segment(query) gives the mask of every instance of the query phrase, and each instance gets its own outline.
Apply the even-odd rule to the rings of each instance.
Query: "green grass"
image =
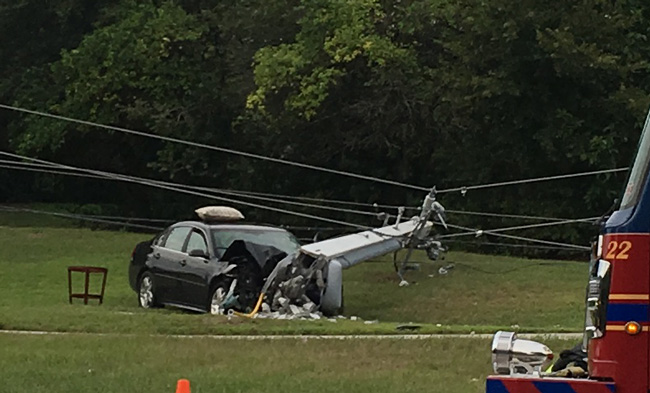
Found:
[[[489,361],[489,340],[475,339],[389,340],[286,340],[240,341],[191,338],[120,337],[75,335],[71,336],[32,336],[0,334],[2,391],[6,393],[150,392],[174,392],[177,379],[190,379],[193,393],[239,392],[394,392],[478,393],[484,391],[485,377],[491,373]],[[570,347],[574,343],[556,340],[547,344],[557,350]]]
[[[460,325],[491,325],[508,326],[517,325],[526,329],[538,328],[579,330],[582,326],[587,265],[582,263],[545,261],[451,252],[443,263],[455,263],[456,267],[447,275],[442,276],[437,273],[440,263],[431,264],[421,252],[414,258],[421,261],[421,271],[408,273],[407,278],[414,282],[409,287],[398,288],[394,271],[390,263],[365,263],[344,273],[346,307],[349,313],[361,315],[365,318],[386,321],[406,321]]]
[[[65,335],[0,334],[2,392],[62,393],[91,392],[174,392],[177,379],[188,378],[192,383],[192,393],[304,391],[331,392],[484,392],[485,377],[491,373],[489,340],[451,338],[419,340],[344,340],[287,339],[252,341],[217,340],[209,337],[184,338],[163,336],[169,334],[395,334],[397,325],[409,322],[421,325],[420,333],[492,333],[500,328],[536,332],[580,331],[586,264],[494,257],[452,252],[443,263],[430,264],[417,254],[421,270],[407,273],[412,285],[401,289],[390,261],[362,263],[344,273],[346,314],[381,322],[370,324],[352,320],[280,321],[220,317],[185,312],[175,309],[139,310],[135,294],[127,284],[127,263],[134,245],[150,235],[61,227],[51,221],[39,228],[19,214],[0,214],[0,329],[82,332]],[[67,304],[67,265],[99,265],[109,269],[104,305]],[[557,341],[545,342],[557,351],[572,347],[574,342]],[[437,275],[438,266],[451,262],[457,265],[448,275]]]
[[[401,289],[390,261],[365,263],[344,272],[346,315],[354,315],[366,320],[379,320],[377,324],[365,324],[361,321],[288,321],[248,320],[195,314],[172,309],[142,310],[137,307],[136,295],[130,288],[127,281],[128,260],[135,244],[151,235],[72,228],[49,228],[17,227],[5,214],[0,216],[0,327],[7,329],[104,332],[194,334],[253,334],[258,333],[281,334],[349,334],[397,333],[396,325],[409,322],[421,324],[420,332],[465,332],[490,333],[503,328],[532,332],[557,331],[579,331],[582,324],[586,264],[571,262],[553,262],[457,253],[451,253],[444,263],[455,262],[457,267],[444,277],[436,273],[440,263],[425,262],[423,254],[416,254],[416,260],[421,260],[421,271],[407,273],[412,285]],[[85,265],[103,266],[109,269],[104,305],[68,304],[66,266]]]

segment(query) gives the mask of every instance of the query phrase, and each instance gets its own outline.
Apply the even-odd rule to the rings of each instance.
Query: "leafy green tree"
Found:
[[[276,15],[284,2],[268,5],[264,2],[248,1],[231,6],[213,2],[144,2],[122,1],[117,6],[104,8],[93,32],[86,35],[77,48],[62,51],[60,59],[51,63],[49,69],[34,75],[15,100],[18,105],[105,124],[110,124],[203,143],[223,145],[236,145],[239,139],[232,134],[231,121],[244,107],[244,98],[252,86],[251,57],[258,47],[283,39],[277,36],[291,27],[291,11]],[[78,165],[151,177],[153,172],[186,182],[213,183],[216,178],[218,186],[236,186],[242,167],[240,160],[184,146],[164,143],[26,115],[21,122],[14,122],[12,129],[12,143],[20,151],[55,158]],[[119,193],[125,201],[137,200],[140,205],[151,205],[149,198],[129,192],[126,186]],[[79,191],[79,197],[93,198],[116,186],[108,186]],[[287,25],[270,31],[259,28],[260,23],[287,19]]]
[[[639,2],[611,2],[592,0],[560,5],[542,0],[520,2],[467,0],[390,2],[366,1],[338,2],[303,2],[304,15],[294,42],[261,49],[256,56],[255,79],[258,87],[247,99],[272,132],[276,153],[289,146],[288,154],[296,159],[421,184],[437,184],[443,188],[624,166],[629,163],[648,104],[647,60],[647,6]],[[517,186],[445,196],[448,205],[458,208],[575,217],[603,213],[618,191],[622,176],[601,176],[569,181]],[[359,199],[416,200],[420,195],[372,191],[341,180],[338,187],[319,179],[319,185]],[[584,239],[584,231],[552,229],[545,234],[557,238]],[[499,225],[500,221],[484,221],[482,226]]]
[[[414,31],[420,22],[419,15],[424,11],[411,4],[366,0],[342,1],[303,1],[301,7],[303,14],[299,22],[300,30],[290,42],[261,49],[255,56],[255,80],[257,88],[248,96],[247,105],[268,128],[268,150],[295,160],[409,182],[431,185],[432,175],[423,170],[420,160],[431,142],[429,131],[433,126],[431,108],[437,100],[435,79],[431,77],[430,66],[419,58],[419,45],[406,31]],[[406,202],[409,196],[401,190],[388,187],[374,187],[370,183],[315,174],[303,177],[299,189],[320,190],[324,193],[362,200],[388,200]]]
[[[0,96],[2,101],[77,118],[421,185],[443,188],[624,166],[630,161],[649,101],[648,5],[639,1],[582,0],[567,4],[541,0],[524,0],[515,4],[504,0],[298,0],[218,2],[205,0],[80,2],[73,0],[41,7],[34,1],[22,0],[0,8],[0,32],[5,36],[19,28],[31,33],[0,43],[0,55],[7,59],[0,67]],[[0,129],[12,121],[0,141],[21,151],[88,167],[213,186],[384,203],[417,204],[423,193],[231,156],[29,116],[0,114]],[[443,201],[449,208],[568,217],[593,216],[607,209],[623,181],[621,174],[444,195]],[[130,212],[166,205],[172,194],[135,192],[133,187],[63,180],[47,186],[51,195],[78,201],[120,200]],[[552,229],[528,234],[581,242],[593,229]],[[509,225],[511,221],[453,217],[454,222],[483,228]],[[174,198],[180,211],[204,200]],[[280,221],[273,215],[256,215],[255,220]]]
[[[648,105],[647,56],[646,27],[641,23],[646,6],[629,2],[582,1],[577,3],[558,4],[544,1],[527,1],[515,4],[499,1],[487,3],[470,0],[458,2],[441,3],[440,22],[447,26],[440,40],[445,49],[443,66],[438,70],[444,83],[444,105],[439,108],[445,150],[436,151],[437,161],[445,163],[448,172],[454,176],[454,185],[473,184],[625,166],[629,164]],[[482,192],[465,204],[484,210],[513,211],[571,217],[597,215],[608,207],[619,190],[622,179],[619,175],[505,188],[500,190]],[[568,230],[554,230],[549,235],[567,238]]]

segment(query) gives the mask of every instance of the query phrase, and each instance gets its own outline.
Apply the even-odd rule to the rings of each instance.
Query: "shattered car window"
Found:
[[[294,253],[300,246],[296,238],[291,234],[283,230],[269,230],[268,228],[258,229],[235,229],[230,228],[222,230],[214,229],[211,231],[216,254],[221,258],[225,250],[236,240],[241,240],[258,244],[274,247],[288,254]]]

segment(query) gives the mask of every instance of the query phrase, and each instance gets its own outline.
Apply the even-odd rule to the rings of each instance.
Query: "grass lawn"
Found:
[[[182,377],[190,380],[193,393],[253,392],[398,392],[475,393],[484,392],[485,377],[491,373],[489,340],[479,339],[383,340],[293,340],[235,341],[206,338],[101,337],[84,335],[64,336],[32,336],[0,334],[2,389],[3,393],[150,392],[174,392],[176,381]],[[555,340],[547,343],[556,351],[570,347],[575,343]]]
[[[422,261],[420,271],[409,272],[407,278],[414,283],[401,289],[388,257],[382,262],[367,262],[344,272],[346,315],[354,315],[366,320],[379,320],[377,324],[365,324],[361,321],[278,321],[233,319],[189,313],[171,309],[147,311],[138,308],[135,294],[127,284],[127,265],[133,246],[151,235],[72,228],[16,226],[14,213],[2,213],[0,220],[0,328],[9,329],[104,332],[197,334],[306,333],[326,334],[337,333],[396,333],[397,324],[411,322],[423,325],[420,332],[480,332],[491,333],[500,328],[534,332],[553,331],[580,331],[582,325],[584,290],[587,266],[583,263],[530,260],[451,252],[443,263],[455,262],[457,267],[444,277],[436,273],[441,263],[425,262],[424,254],[416,254],[415,259]],[[105,302],[102,306],[77,304],[68,305],[66,267],[72,265],[88,265],[103,266],[109,269]]]
[[[359,265],[344,273],[346,315],[381,322],[369,324],[353,320],[288,321],[252,320],[196,314],[172,309],[142,310],[137,307],[136,295],[127,284],[127,265],[133,246],[151,235],[79,229],[56,220],[39,227],[13,213],[0,213],[0,328],[7,329],[102,333],[108,334],[29,335],[0,333],[2,392],[62,393],[89,392],[174,392],[178,378],[190,379],[193,393],[305,391],[330,392],[484,392],[485,377],[491,374],[489,340],[478,338],[440,338],[421,340],[336,340],[288,339],[249,341],[218,340],[210,337],[185,338],[156,336],[150,334],[361,334],[398,333],[396,326],[409,322],[421,325],[420,333],[463,332],[492,333],[499,329],[539,332],[581,330],[586,264],[495,257],[451,252],[446,261],[433,264],[417,253],[421,269],[407,274],[412,284],[401,289],[389,259]],[[104,305],[67,304],[67,265],[100,265],[109,269]],[[546,343],[557,352],[573,346],[574,342],[554,340]],[[453,262],[457,265],[447,276],[436,273],[441,265]]]

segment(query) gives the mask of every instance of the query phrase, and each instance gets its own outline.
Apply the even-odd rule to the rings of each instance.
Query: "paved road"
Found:
[[[197,338],[206,338],[218,340],[284,340],[289,339],[312,340],[355,340],[359,339],[368,340],[415,340],[456,338],[467,339],[491,339],[494,334],[416,334],[382,335],[162,335],[154,334],[150,337]],[[19,330],[0,330],[0,334],[25,335],[77,335],[100,336],[137,336],[132,334],[110,333],[90,333],[68,332],[29,331]],[[549,339],[578,340],[582,338],[582,333],[522,333],[517,336],[526,339],[534,338],[540,340]]]

